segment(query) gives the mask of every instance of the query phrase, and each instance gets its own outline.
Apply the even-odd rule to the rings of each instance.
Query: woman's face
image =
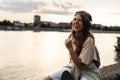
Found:
[[[78,32],[82,30],[83,29],[83,25],[81,16],[78,14],[76,15],[75,15],[72,21],[72,29],[76,32]]]

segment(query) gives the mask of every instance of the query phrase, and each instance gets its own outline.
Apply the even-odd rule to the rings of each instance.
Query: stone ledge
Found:
[[[120,63],[117,63],[115,64],[103,67],[99,69],[103,80],[120,80]]]

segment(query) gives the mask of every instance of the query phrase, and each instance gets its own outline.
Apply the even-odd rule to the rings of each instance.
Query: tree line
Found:
[[[91,27],[92,30],[96,30],[109,31],[120,31],[120,26],[105,26],[101,24],[92,24]],[[71,29],[71,26],[67,26],[69,25],[62,27],[64,26],[60,26],[54,27],[49,24],[47,24],[41,23],[41,28],[52,28],[65,29]],[[0,25],[3,26],[14,26],[14,22],[13,24],[14,20],[12,23],[10,20],[6,20],[6,19],[2,21],[0,21]],[[26,22],[25,24],[27,24]],[[33,25],[33,27],[34,27],[34,26]]]
[[[106,26],[99,24],[92,24],[91,29],[96,30],[109,31],[120,31],[120,26]]]
[[[13,26],[13,23],[11,21],[4,19],[6,20],[0,21],[0,25],[3,26]]]

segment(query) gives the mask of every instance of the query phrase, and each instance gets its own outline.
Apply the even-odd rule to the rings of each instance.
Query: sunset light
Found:
[[[49,21],[57,23],[62,22],[70,22],[72,19],[75,12],[80,10],[84,10],[92,14],[93,18],[93,23],[96,23],[106,25],[120,25],[120,11],[119,0],[86,0],[68,0],[70,1],[64,0],[1,0],[0,3],[0,20],[2,20],[7,19],[12,21],[17,20],[23,22],[33,22],[33,16],[36,15],[40,15],[42,21]]]

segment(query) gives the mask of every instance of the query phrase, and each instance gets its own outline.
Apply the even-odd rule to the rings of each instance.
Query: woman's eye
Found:
[[[78,21],[82,21],[80,18]]]

